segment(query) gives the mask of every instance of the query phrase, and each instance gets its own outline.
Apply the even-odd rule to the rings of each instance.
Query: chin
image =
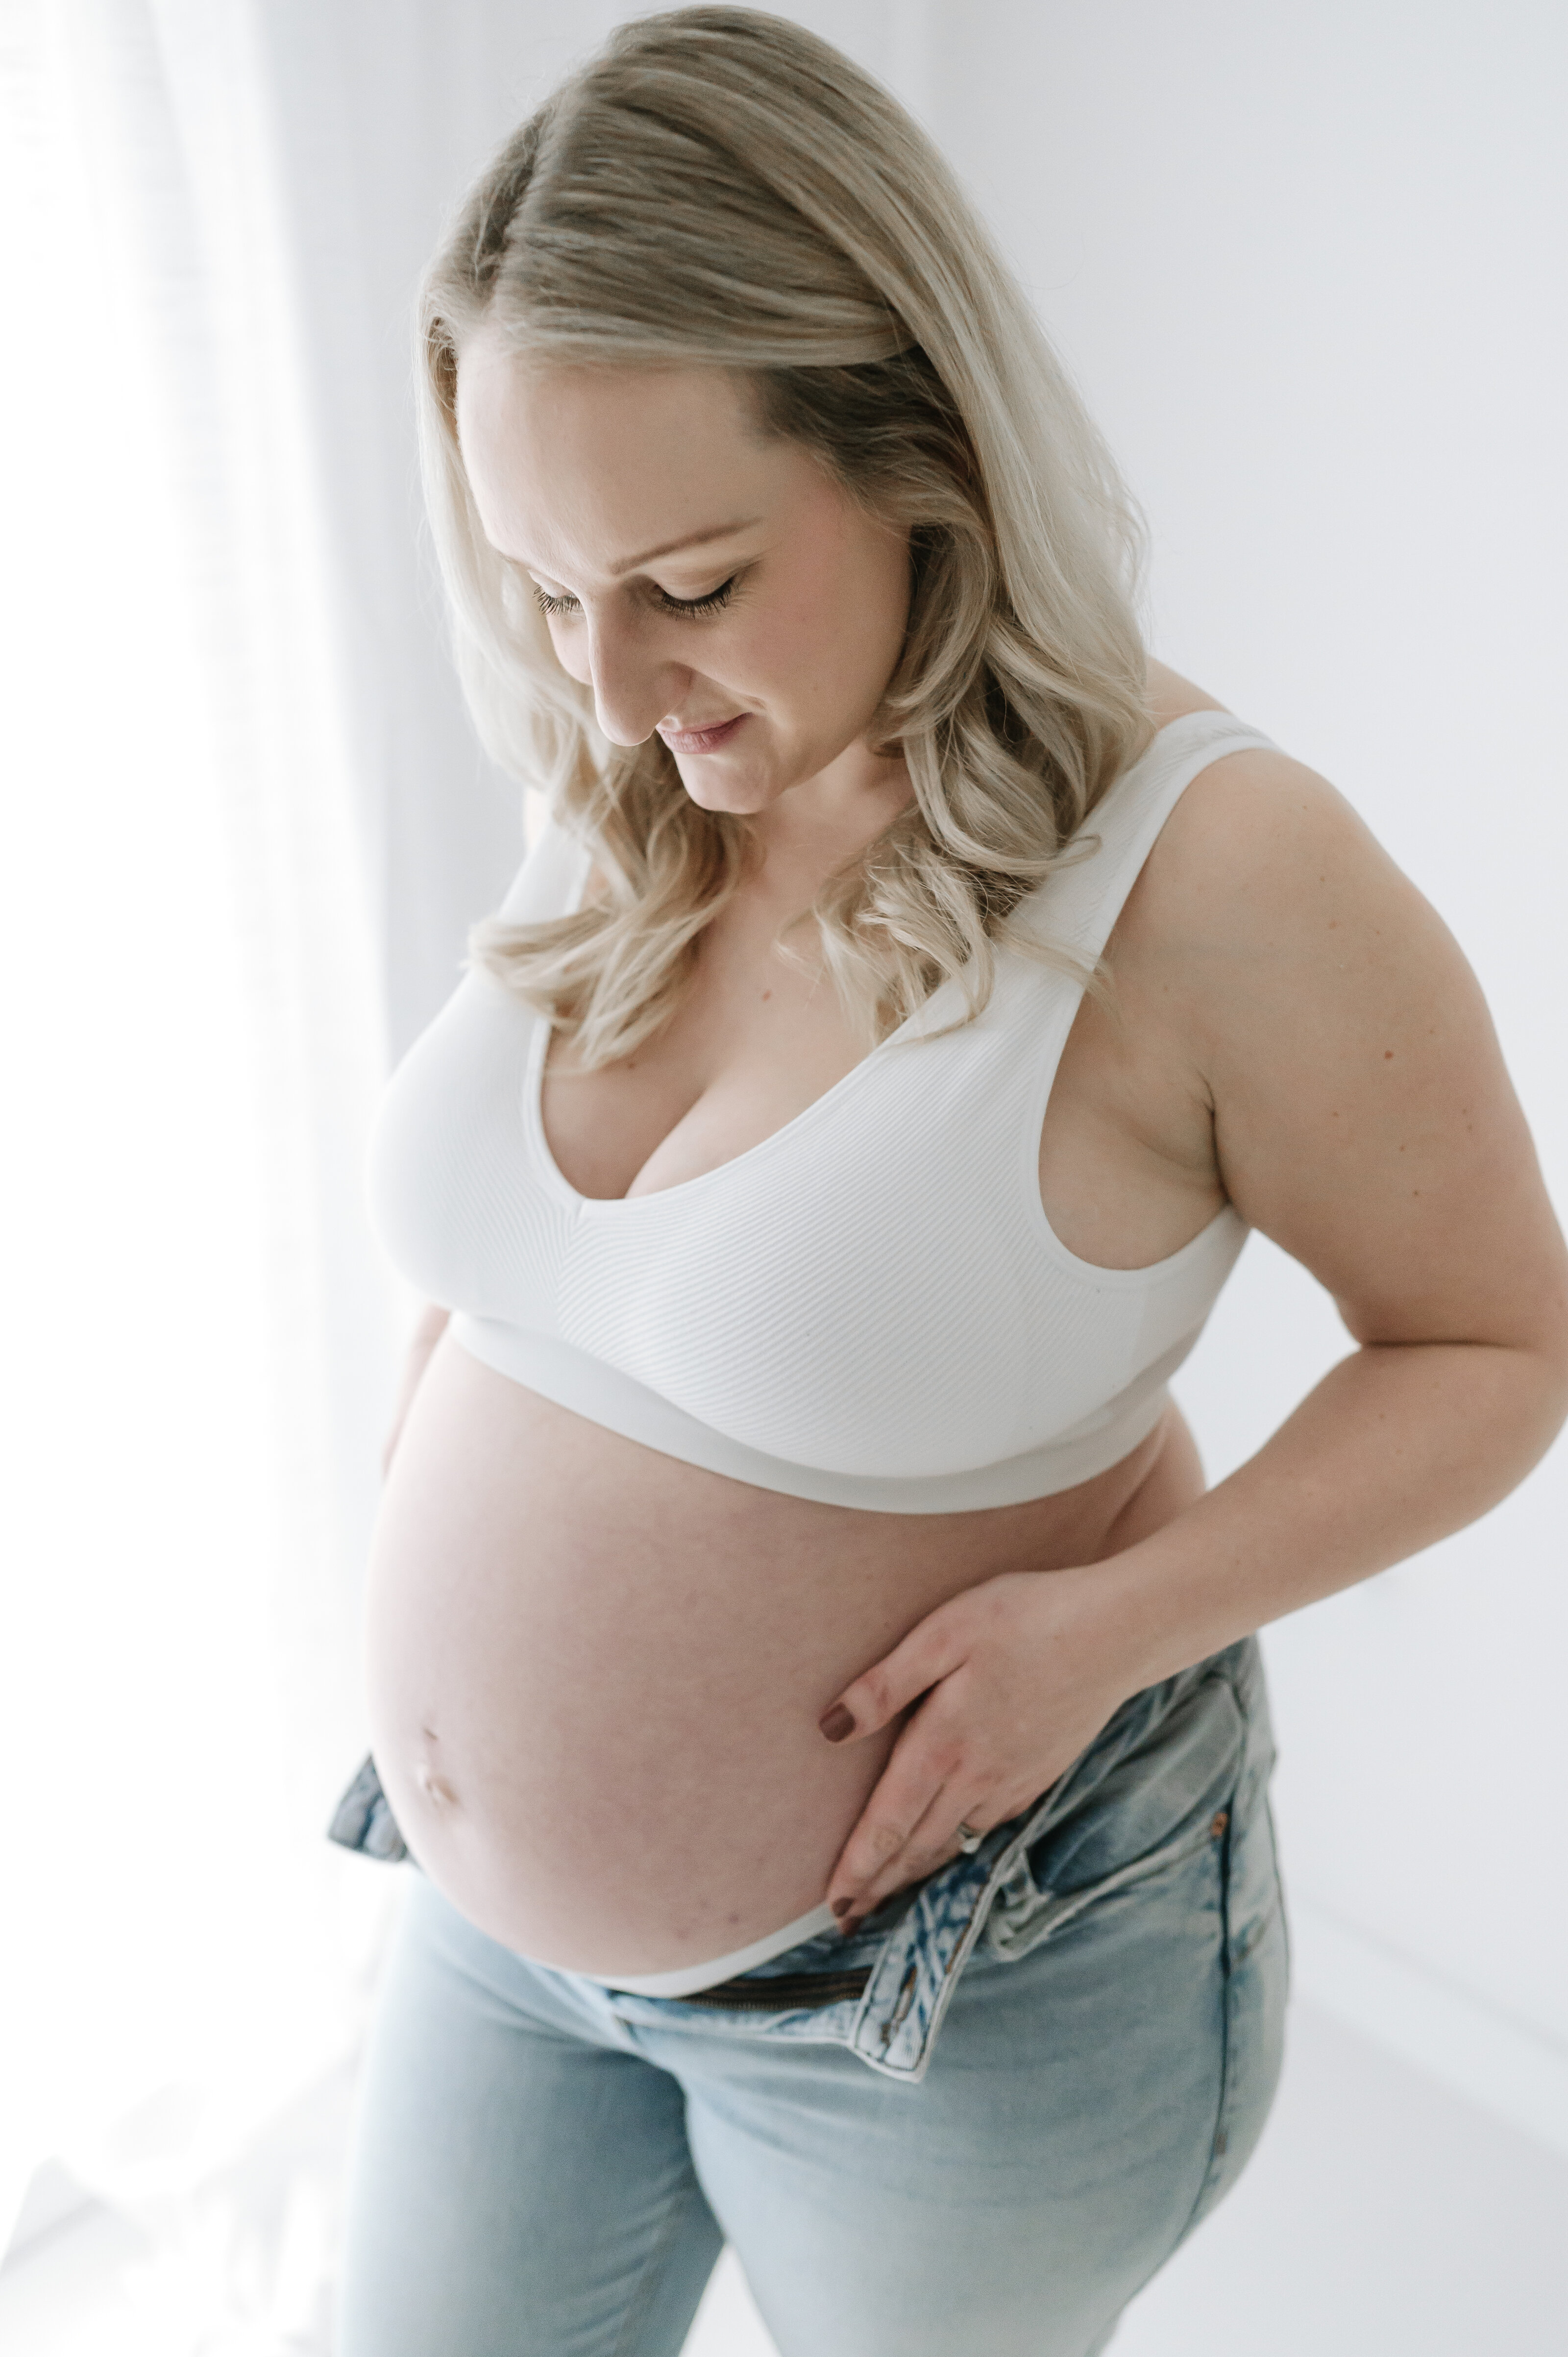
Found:
[[[780,790],[772,781],[750,777],[725,777],[710,771],[705,777],[676,763],[689,798],[703,809],[740,815],[755,814],[778,799]]]

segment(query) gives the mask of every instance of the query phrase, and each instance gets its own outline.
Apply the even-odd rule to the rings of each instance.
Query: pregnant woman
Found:
[[[455,996],[394,1075],[372,1151],[375,1215],[389,1252],[425,1295],[368,1583],[370,1757],[334,1822],[338,1840],[415,1865],[382,1980],[358,2102],[340,2357],[676,2357],[723,2240],[733,2241],[782,2357],[1084,2357],[1245,2165],[1276,2083],[1287,1961],[1267,1791],[1273,1751],[1255,1631],[1424,1546],[1493,1505],[1541,1455],[1568,1405],[1566,1257],[1479,993],[1447,931],[1330,786],[1144,651],[1129,598],[1136,534],[1112,463],[948,169],[893,100],[828,46],[767,15],[698,7],[625,27],[510,140],[469,198],[425,282],[421,372],[429,490],[467,685],[485,741],[549,803],[527,859]],[[1356,1346],[1250,1462],[1210,1491],[1167,1388],[1253,1227],[1329,1288]]]

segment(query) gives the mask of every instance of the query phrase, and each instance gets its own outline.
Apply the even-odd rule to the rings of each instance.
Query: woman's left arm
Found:
[[[1219,1176],[1240,1214],[1309,1269],[1330,1292],[1359,1350],[1334,1367],[1253,1458],[1151,1535],[1099,1563],[1064,1570],[1002,1575],[940,1606],[823,1713],[839,1741],[871,1734],[918,1700],[836,1866],[828,1894],[846,1923],[954,1853],[959,1822],[983,1829],[1019,1812],[1069,1766],[1122,1700],[1289,1612],[1370,1576],[1476,1519],[1514,1488],[1545,1451],[1568,1413],[1568,1257],[1477,983],[1442,921],[1331,787],[1283,756],[1248,752],[1219,762],[1187,789],[1146,870],[1137,961],[1211,1116]]]

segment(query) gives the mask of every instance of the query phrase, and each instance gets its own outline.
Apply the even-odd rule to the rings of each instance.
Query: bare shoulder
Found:
[[[1501,1341],[1536,1333],[1542,1301],[1562,1286],[1563,1249],[1480,988],[1445,923],[1331,781],[1283,751],[1251,748],[1217,757],[1182,793],[1136,882],[1112,942],[1112,966],[1124,1018],[1158,1066],[1182,1073],[1192,1103],[1207,1105],[1219,1178],[1240,1214],[1319,1277],[1357,1340],[1402,1340],[1467,1335]]]
[[[1219,754],[1183,791],[1138,877],[1114,936],[1113,954],[1124,963],[1219,953],[1253,954],[1282,949],[1290,935],[1312,936],[1324,948],[1353,914],[1370,915],[1364,896],[1401,900],[1412,913],[1426,906],[1344,796],[1322,775],[1281,749],[1247,748]],[[1149,704],[1158,726],[1190,712],[1229,708],[1169,669],[1150,663]]]
[[[1443,920],[1331,780],[1283,750],[1250,747],[1217,757],[1181,794],[1136,882],[1112,943],[1112,968],[1164,1029],[1179,1028],[1189,1065],[1214,1103],[1230,1090],[1293,1092],[1304,1108],[1320,1088],[1333,1094],[1348,1066],[1382,1062],[1396,1031],[1403,1062],[1428,1065],[1436,1039],[1466,1032],[1473,1050],[1487,1021],[1475,980]]]
[[[1255,942],[1299,922],[1335,929],[1334,897],[1356,883],[1418,896],[1344,795],[1327,779],[1287,753],[1262,747],[1222,753],[1190,782],[1170,815],[1138,880],[1138,918],[1185,940],[1195,921],[1207,932],[1222,922]]]
[[[1348,805],[1326,780],[1282,752],[1261,747],[1220,753],[1184,791],[1150,856],[1127,916],[1131,924],[1147,924],[1158,912],[1176,916],[1186,891],[1199,890],[1209,909],[1224,879],[1216,864],[1232,871],[1240,886],[1258,880],[1253,871],[1260,857],[1286,871],[1294,856],[1311,853],[1302,834],[1353,817]],[[1190,714],[1207,711],[1229,713],[1230,707],[1197,684],[1151,658],[1148,667],[1146,703],[1157,728]]]

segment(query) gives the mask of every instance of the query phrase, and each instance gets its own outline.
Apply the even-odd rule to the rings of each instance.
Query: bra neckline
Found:
[[[580,1193],[564,1175],[549,1144],[542,1118],[542,1079],[554,1024],[542,1014],[536,1019],[522,1088],[524,1125],[535,1159],[551,1185],[578,1217],[632,1212],[669,1198],[686,1196],[750,1162],[793,1137],[824,1108],[829,1107],[886,1050],[905,1042],[915,1028],[959,991],[955,978],[948,977],[925,1001],[825,1091],[763,1138],[707,1170],[639,1195],[598,1198]],[[1035,1195],[1044,1232],[1053,1248],[1074,1271],[1112,1281],[1143,1279],[1167,1270],[1194,1253],[1235,1211],[1228,1200],[1208,1223],[1175,1253],[1135,1270],[1117,1269],[1081,1260],[1055,1234],[1039,1197],[1036,1173]],[[1112,784],[1112,792],[1148,760],[1156,746],[1189,721],[1226,721],[1243,730],[1248,726],[1227,710],[1205,708],[1177,716],[1155,732],[1137,759]],[[578,877],[563,915],[576,914],[592,865],[591,847],[582,845]],[[1015,919],[1048,888],[1051,877],[1017,905]],[[1083,992],[1079,985],[1061,1040],[1063,1049]]]
[[[534,1161],[547,1183],[577,1219],[634,1214],[675,1197],[683,1198],[793,1139],[824,1108],[830,1107],[884,1049],[894,1047],[950,985],[943,984],[919,1010],[859,1060],[829,1089],[766,1137],[710,1169],[645,1194],[599,1198],[583,1195],[564,1177],[554,1158],[543,1129],[542,1108],[542,1074],[552,1027],[542,1016],[536,1019],[521,1092],[524,1126]],[[1039,1190],[1037,1132],[1029,1196],[1032,1217],[1041,1243],[1069,1275],[1102,1292],[1121,1292],[1174,1277],[1241,1221],[1229,1199],[1197,1232],[1172,1253],[1154,1262],[1125,1268],[1087,1261],[1071,1250],[1052,1228]]]
[[[950,978],[885,1039],[875,1044],[829,1088],[761,1139],[710,1168],[644,1193],[610,1197],[585,1196],[571,1185],[556,1161],[544,1129],[542,1113],[542,1080],[553,1025],[542,1015],[536,1023],[524,1084],[524,1114],[533,1152],[550,1182],[579,1215],[635,1211],[640,1207],[686,1194],[728,1174],[794,1135],[824,1107],[833,1103],[884,1051],[900,1043],[953,985]],[[562,913],[574,913],[586,879],[587,860],[570,909]]]

